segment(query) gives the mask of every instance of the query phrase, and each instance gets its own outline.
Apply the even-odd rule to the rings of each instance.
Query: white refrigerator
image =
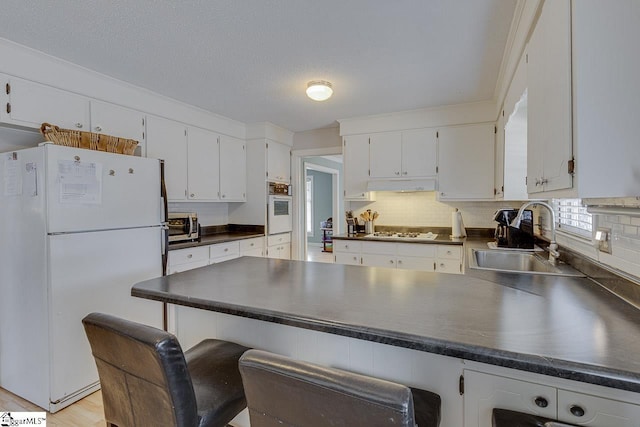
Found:
[[[97,371],[81,321],[89,312],[104,312],[157,327],[163,327],[163,308],[161,303],[135,298],[130,295],[132,285],[139,281],[163,275],[163,259],[165,248],[164,212],[161,194],[161,164],[158,160],[45,144],[39,147],[0,154],[0,386],[52,412],[56,412],[99,388]]]

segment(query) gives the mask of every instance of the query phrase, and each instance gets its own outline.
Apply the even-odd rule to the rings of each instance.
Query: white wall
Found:
[[[338,147],[340,153],[342,149],[342,140],[340,136],[340,130],[337,126],[330,128],[324,128],[295,133],[293,137],[293,150],[299,150],[329,148]]]

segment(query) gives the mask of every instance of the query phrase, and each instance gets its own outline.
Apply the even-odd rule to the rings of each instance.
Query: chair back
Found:
[[[381,427],[390,426],[415,427],[414,410],[411,390],[406,386],[341,370],[316,365],[258,350],[249,350],[240,359],[239,365],[245,391],[252,427],[279,427],[297,426],[307,427],[372,426]]]
[[[91,313],[82,320],[97,367],[101,384],[106,423],[124,427],[143,425],[156,425],[182,427],[198,425],[198,415],[194,390],[182,349],[175,336],[159,329],[100,313]]]

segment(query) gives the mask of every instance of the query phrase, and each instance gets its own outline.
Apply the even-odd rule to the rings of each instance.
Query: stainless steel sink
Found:
[[[489,270],[501,272],[515,272],[529,274],[560,275],[561,276],[583,276],[585,275],[566,264],[558,262],[555,266],[538,253],[513,251],[485,250],[471,249],[469,267],[473,269]]]

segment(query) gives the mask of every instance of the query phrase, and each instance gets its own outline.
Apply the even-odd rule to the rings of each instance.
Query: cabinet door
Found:
[[[640,405],[622,402],[604,398],[563,390],[558,390],[558,420],[569,423],[583,426],[632,427],[638,427],[640,418]]]
[[[91,107],[91,131],[97,133],[132,139],[139,141],[138,147],[143,151],[144,143],[144,113],[126,108],[113,104],[92,100],[90,105]]]
[[[219,199],[220,180],[219,169],[219,161],[220,159],[218,135],[210,131],[190,127],[188,128],[187,145],[187,151],[188,199],[196,201],[214,201]]]
[[[13,77],[6,77],[6,82],[9,86],[8,105],[2,107],[2,121],[11,124],[33,128],[40,128],[41,124],[45,122],[67,129],[89,131],[89,100],[84,97],[48,86]]]
[[[272,141],[268,141],[267,154],[267,180],[271,181],[284,182],[288,183],[290,180],[290,148],[289,146]]]
[[[147,157],[162,159],[165,161],[165,180],[167,191],[167,196],[169,201],[182,201],[187,200],[187,146],[186,129],[182,123],[177,122],[153,116],[147,117]]]
[[[240,139],[222,135],[220,137],[220,197],[222,201],[246,201],[246,184],[247,180],[246,161],[246,147],[244,142]]]
[[[402,177],[427,177],[436,175],[437,161],[437,142],[436,131],[433,129],[417,129],[419,130],[405,131],[402,132]]]
[[[465,370],[464,375],[465,390],[464,395],[464,413],[465,427],[492,427],[492,412],[493,408],[505,409],[542,416],[547,418],[556,419],[557,411],[556,388],[548,386],[492,375]]]
[[[426,257],[406,256],[398,256],[396,262],[398,269],[402,269],[424,271],[434,271],[435,263],[435,259]]]
[[[361,257],[362,259],[362,265],[374,267],[396,268],[396,255],[379,254],[375,254],[363,253]]]
[[[334,261],[336,264],[357,265],[361,265],[361,259],[359,253],[337,252],[334,249]]]
[[[352,135],[344,138],[343,143],[344,175],[344,195],[345,199],[354,200],[366,200],[370,197],[367,191],[367,185],[369,178],[369,135]]]
[[[504,199],[504,190],[505,176],[504,172],[505,162],[505,133],[504,126],[505,124],[504,109],[502,109],[496,124],[495,155],[495,166],[494,177],[495,199]]]
[[[443,128],[438,131],[439,135],[438,147],[439,157],[439,171],[438,175],[440,199],[464,199],[477,200],[494,199],[494,123],[487,124],[460,126]]]
[[[528,61],[527,70],[528,97],[527,124],[527,188],[529,193],[572,188],[572,176],[568,170],[568,163],[572,158],[572,116],[570,0],[558,0],[543,3],[541,14],[530,39],[527,50]]]
[[[369,151],[369,158],[370,176],[373,178],[399,178],[402,174],[402,141],[400,132],[385,132],[383,133],[376,133],[369,135]]]

